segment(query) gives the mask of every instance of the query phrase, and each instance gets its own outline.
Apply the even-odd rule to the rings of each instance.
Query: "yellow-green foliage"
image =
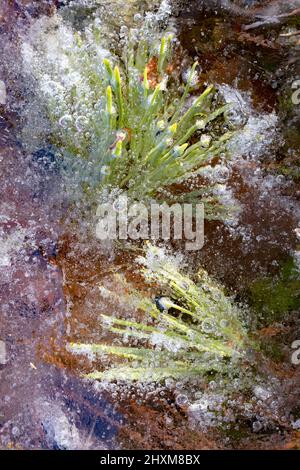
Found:
[[[64,150],[65,158],[78,160],[77,177],[89,194],[95,195],[103,188],[119,189],[126,192],[131,199],[141,200],[156,196],[165,188],[187,179],[209,164],[212,158],[225,150],[230,133],[222,133],[219,125],[214,130],[213,121],[222,116],[227,106],[216,109],[212,102],[215,91],[212,85],[195,98],[189,94],[197,81],[196,63],[188,72],[186,85],[181,84],[168,67],[173,57],[172,35],[163,36],[161,40],[151,43],[142,37],[132,39],[130,32],[123,57],[114,56],[101,47],[101,28],[95,22],[83,35],[64,28],[60,35],[66,38],[64,45],[57,38],[57,60],[52,64],[53,54],[41,51],[37,58],[39,66],[34,69],[47,107],[52,129],[51,143]],[[224,211],[215,194],[213,184],[204,184],[191,194],[206,203],[208,217],[222,217]],[[34,56],[32,50],[28,57]]]
[[[171,49],[171,36],[162,39],[160,50],[157,60],[157,83],[151,87],[148,77],[148,63],[151,56],[144,43],[136,52],[129,53],[128,63],[122,81],[118,65],[113,68],[109,60],[104,60],[107,78],[105,120],[102,125],[106,128],[107,135],[112,135],[112,142],[103,161],[108,170],[102,184],[126,190],[129,196],[139,200],[149,196],[155,196],[162,188],[183,180],[199,167],[208,163],[224,146],[230,134],[226,134],[205,146],[200,138],[208,124],[222,114],[227,107],[226,106],[211,112],[211,101],[214,91],[211,85],[185,110],[186,100],[195,73],[196,65],[190,71],[189,78],[182,96],[174,105],[174,95],[168,92],[168,76],[165,72]],[[190,141],[193,136],[198,137],[193,145]]]
[[[136,346],[116,346],[112,344],[71,344],[70,349],[75,352],[103,354],[124,359],[125,363],[114,365],[106,370],[93,372],[87,376],[93,379],[151,382],[160,381],[169,377],[178,379],[199,376],[212,371],[225,373],[232,360],[236,363],[244,354],[249,340],[239,317],[239,312],[217,284],[211,280],[203,269],[198,273],[195,282],[188,276],[181,273],[172,259],[165,257],[161,250],[154,247],[149,247],[148,255],[139,261],[144,265],[144,275],[150,282],[154,282],[167,292],[168,296],[157,299],[156,304],[132,290],[132,295],[126,298],[128,303],[137,305],[138,309],[144,311],[146,316],[145,321],[139,322],[123,318],[110,317],[102,315],[103,326],[113,333],[135,342]]]

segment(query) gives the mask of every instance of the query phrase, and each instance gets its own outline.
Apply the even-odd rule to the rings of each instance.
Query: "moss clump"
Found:
[[[276,279],[269,277],[259,279],[252,283],[249,294],[251,307],[252,305],[257,312],[261,313],[261,322],[264,324],[269,324],[274,321],[282,319],[284,314],[300,308],[300,278],[298,269],[292,257],[282,266],[281,272]]]
[[[283,349],[284,345],[282,341],[282,338],[265,338],[267,339],[262,339],[260,343],[260,348],[264,355],[276,362],[282,362],[286,359],[286,355]]]

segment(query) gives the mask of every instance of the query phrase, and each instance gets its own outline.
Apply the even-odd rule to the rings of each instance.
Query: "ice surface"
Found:
[[[93,309],[105,310],[109,305],[110,295],[105,286],[100,289],[102,300],[100,307],[98,277],[90,266],[97,263],[107,276],[110,268],[123,269],[92,256],[98,250],[108,258],[113,252],[110,246],[96,245],[90,230],[95,220],[84,220],[90,209],[81,201],[82,193],[78,184],[83,168],[74,166],[62,176],[55,162],[56,155],[48,141],[52,125],[46,117],[41,105],[45,97],[53,97],[59,118],[56,124],[64,130],[70,123],[70,109],[64,105],[64,93],[83,80],[79,71],[70,64],[67,53],[75,47],[73,30],[79,17],[75,14],[66,20],[67,8],[60,14],[33,20],[27,33],[22,35],[22,52],[6,43],[0,53],[4,74],[0,83],[0,103],[8,114],[1,117],[0,181],[1,185],[0,230],[0,278],[1,300],[0,366],[1,388],[1,447],[68,449],[113,447],[109,437],[118,432],[122,426],[113,427],[119,416],[114,407],[123,404],[125,411],[125,430],[130,427],[129,402],[141,410],[149,433],[151,419],[156,420],[160,409],[169,428],[182,419],[185,409],[190,421],[182,423],[185,430],[232,429],[238,430],[237,416],[255,434],[286,429],[299,430],[300,424],[293,407],[297,400],[297,373],[287,361],[276,365],[280,371],[280,383],[271,381],[278,371],[266,370],[270,380],[246,383],[230,378],[228,386],[219,379],[194,383],[177,383],[171,380],[164,385],[137,386],[134,390],[106,384],[91,384],[80,377],[81,368],[72,367],[61,353],[75,323],[78,336],[83,331],[96,338],[100,322],[94,323]],[[282,175],[267,174],[262,164],[277,139],[279,118],[275,113],[257,112],[248,94],[228,85],[219,84],[219,92],[225,101],[233,104],[233,111],[227,115],[227,124],[241,129],[230,145],[232,162],[218,161],[200,174],[216,185],[215,192],[222,196],[223,203],[230,206],[242,200],[239,223],[229,224],[230,242],[221,236],[210,257],[217,277],[224,277],[229,289],[241,283],[237,267],[245,263],[246,271],[252,263],[258,275],[267,250],[276,266],[279,246],[280,256],[287,253],[294,255],[300,270],[300,255],[295,242],[291,241],[300,211],[295,202],[292,183]],[[170,2],[163,0],[157,12],[147,13],[145,23],[137,2],[110,2],[116,6],[116,11],[109,11],[110,17],[120,23],[118,13],[122,14],[122,27],[108,39],[122,41],[131,22],[144,27],[149,34],[164,27],[174,30]],[[72,284],[57,262],[61,241],[62,231],[76,239],[67,253],[65,263],[73,274],[72,255],[80,265],[80,282]],[[178,252],[173,256],[158,247],[156,253],[147,256],[146,265],[154,271],[159,263],[168,259],[175,266],[186,267],[186,259]],[[79,135],[88,125],[84,113],[94,111],[79,104],[74,122]],[[120,286],[106,284],[120,297],[109,312],[118,315],[123,302]],[[108,2],[71,1],[69,7],[97,7]],[[108,55],[106,44],[95,51],[98,62]],[[168,352],[179,350],[181,343],[169,339]],[[173,393],[175,398],[170,419],[167,400]],[[200,262],[196,259],[190,259],[189,270],[195,272]],[[160,333],[152,336],[152,344],[159,347],[162,341]],[[72,289],[73,297],[67,298],[62,286]],[[288,353],[289,338],[280,339]],[[23,100],[24,87],[29,94],[27,106]],[[242,184],[237,190],[237,167]],[[201,142],[206,145],[210,136],[205,133]],[[83,84],[83,93],[89,98],[89,89]],[[20,61],[24,70],[17,81]],[[134,421],[135,440],[140,430]],[[121,265],[132,262],[127,254]],[[22,115],[15,117],[14,112],[22,108]],[[19,108],[14,101],[19,95],[21,102]],[[73,170],[77,173],[73,179],[68,177]],[[292,224],[287,220],[291,213],[294,218]],[[154,404],[147,414],[147,407],[149,402]],[[238,238],[243,249],[236,249]],[[288,221],[282,225],[278,224],[279,219]],[[172,444],[177,440],[175,428]],[[71,317],[75,308],[78,318]],[[183,409],[178,414],[175,405]],[[66,210],[71,201],[72,211]],[[101,393],[112,392],[104,398]],[[23,131],[20,143],[20,127]]]

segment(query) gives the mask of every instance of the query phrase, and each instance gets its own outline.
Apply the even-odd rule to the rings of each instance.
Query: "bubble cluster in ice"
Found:
[[[15,230],[8,234],[0,230],[0,267],[6,267],[11,266],[12,261],[12,257],[23,247],[24,241],[27,234],[26,229],[20,228]]]
[[[274,140],[276,135],[276,127],[278,119],[275,113],[258,113],[253,107],[249,95],[227,85],[220,85],[218,88],[226,103],[232,104],[227,116],[227,121],[229,125],[238,126],[242,127],[230,142],[228,147],[231,154],[235,156],[239,155],[244,157],[255,158],[261,157]]]
[[[47,439],[50,445],[55,445],[56,448],[62,450],[74,450],[80,448],[81,442],[79,432],[74,423],[70,422],[63,410],[59,405],[52,402],[43,401],[39,401],[36,406],[37,408],[37,413],[40,414],[42,425],[46,433]]]

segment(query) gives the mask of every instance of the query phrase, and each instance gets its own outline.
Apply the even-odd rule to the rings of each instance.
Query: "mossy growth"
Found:
[[[268,357],[277,363],[284,362],[286,359],[285,345],[282,336],[278,335],[280,336],[261,338],[260,341],[260,349],[265,356]]]
[[[300,167],[296,165],[299,162],[295,162],[295,165],[291,165],[291,164],[288,166],[283,164],[279,166],[279,170],[280,174],[286,175],[295,181],[298,181],[300,178]]]
[[[165,256],[161,249],[150,246],[146,257],[140,259],[146,279],[165,290],[168,295],[156,299],[156,303],[131,289],[132,294],[127,300],[130,305],[136,305],[138,310],[142,310],[145,315],[144,321],[133,321],[133,319],[102,316],[103,327],[116,336],[116,344],[70,344],[69,347],[73,352],[85,354],[96,354],[111,357],[111,367],[105,370],[97,371],[87,375],[88,378],[107,381],[122,381],[159,382],[168,378],[181,379],[195,378],[212,373],[226,374],[230,368],[236,369],[238,363],[243,359],[250,344],[246,329],[241,320],[239,311],[229,298],[225,296],[222,288],[212,281],[204,270],[199,271],[195,281],[185,274],[181,273],[175,261]],[[124,343],[120,347],[120,335]]]
[[[271,277],[260,278],[253,282],[249,289],[249,297],[250,305],[260,314],[259,321],[262,324],[268,325],[274,321],[281,320],[289,312],[300,309],[300,277],[299,270],[293,258],[291,257],[283,264],[279,276],[275,278]]]

